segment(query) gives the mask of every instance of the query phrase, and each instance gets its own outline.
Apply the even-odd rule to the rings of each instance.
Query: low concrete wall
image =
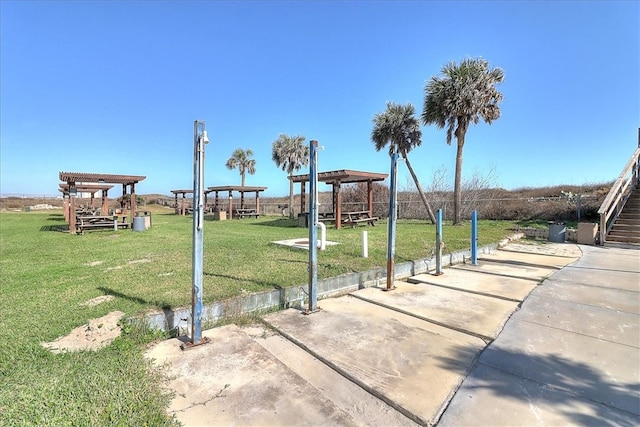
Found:
[[[297,307],[304,308],[304,302],[307,296],[308,284],[294,286],[256,293],[249,295],[225,300],[203,307],[203,322],[214,322],[224,318],[228,318],[251,313]],[[318,299],[343,295],[356,290],[377,285],[381,282],[386,282],[386,268],[376,268],[365,272],[351,273],[325,279],[318,280]],[[190,335],[191,319],[191,307],[172,310],[167,309],[162,312],[147,315],[144,319],[151,328],[167,331],[175,330],[179,335]],[[435,257],[395,264],[394,275],[395,280],[403,280],[414,275],[434,271],[436,267]],[[471,258],[470,249],[453,253],[443,254],[442,266],[449,266],[463,263]],[[523,234],[519,233],[499,243],[485,246],[478,248],[478,255],[491,253],[511,240],[522,238]]]
[[[549,228],[543,228],[542,229],[536,228],[520,228],[519,231],[523,233],[526,237],[531,238],[539,238],[547,240],[549,237]],[[577,242],[577,230],[570,228],[566,228],[565,239],[566,241]]]

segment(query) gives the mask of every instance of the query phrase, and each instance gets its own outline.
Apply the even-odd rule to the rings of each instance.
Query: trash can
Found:
[[[145,223],[145,217],[137,216],[133,218],[133,231],[144,231],[146,230]]]
[[[565,243],[566,230],[566,226],[563,222],[558,222],[548,221],[548,228],[549,232],[548,241],[552,242],[561,243]]]
[[[151,228],[152,224],[151,216],[151,212],[147,211],[138,211],[137,213],[136,211],[136,216],[134,219],[134,224],[136,218],[142,218],[144,226],[144,230]],[[142,231],[140,230],[135,230],[138,231]]]

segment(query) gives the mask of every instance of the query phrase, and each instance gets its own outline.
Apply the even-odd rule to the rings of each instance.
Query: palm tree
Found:
[[[274,141],[272,147],[272,158],[277,167],[288,173],[290,182],[289,197],[289,217],[294,219],[294,184],[292,178],[293,172],[299,170],[303,166],[308,165],[309,159],[309,147],[303,144],[305,137],[300,135],[291,137],[285,134],[280,134],[277,140]]]
[[[467,58],[458,65],[453,61],[441,68],[442,77],[432,76],[426,85],[422,121],[425,125],[434,124],[441,129],[447,127],[446,143],[450,145],[454,134],[457,140],[457,145],[454,187],[454,224],[460,224],[461,198],[461,175],[463,159],[463,150],[466,133],[470,124],[477,124],[481,117],[488,125],[500,117],[500,110],[498,105],[504,96],[495,87],[496,83],[501,83],[504,79],[504,71],[500,68],[489,69],[488,61],[481,58],[473,59]]]
[[[421,138],[422,134],[419,121],[415,116],[415,109],[412,104],[402,105],[388,102],[386,111],[375,115],[373,119],[374,127],[372,131],[371,138],[375,145],[376,150],[380,152],[389,142],[389,153],[392,154],[396,150],[403,157],[416,186],[420,196],[427,210],[430,220],[435,223],[435,216],[428,202],[417,177],[409,161],[407,155],[413,148],[421,145]]]
[[[247,172],[252,175],[255,174],[256,169],[255,168],[256,160],[250,158],[255,153],[250,149],[244,150],[238,147],[232,154],[232,156],[228,159],[226,163],[226,167],[231,170],[238,168],[241,178],[241,186],[244,187],[245,185],[245,176]]]

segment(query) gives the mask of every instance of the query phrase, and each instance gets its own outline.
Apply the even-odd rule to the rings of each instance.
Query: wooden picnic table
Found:
[[[322,212],[318,213],[318,221],[323,222],[331,223],[335,223],[335,218],[333,212]]]
[[[356,227],[361,223],[367,223],[373,227],[378,218],[371,215],[370,211],[355,211],[351,212],[341,212],[341,223],[344,225],[350,225]]]
[[[255,208],[244,208],[242,209],[234,209],[233,214],[235,218],[239,218],[241,219],[245,217],[252,217],[259,218],[260,214],[258,213],[257,212]]]
[[[126,221],[126,216],[121,219],[116,215],[104,216],[94,215],[76,216],[76,226],[81,232],[99,229],[109,229],[116,230],[120,228],[126,228],[130,225]]]

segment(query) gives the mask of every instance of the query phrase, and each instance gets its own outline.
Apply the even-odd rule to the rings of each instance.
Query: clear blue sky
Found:
[[[370,138],[373,114],[384,111],[386,102],[413,103],[419,116],[422,112],[425,82],[448,62],[481,56],[504,71],[502,117],[492,125],[480,124],[469,128],[465,144],[463,176],[494,171],[497,185],[509,188],[604,182],[615,179],[637,146],[640,121],[640,2],[636,1],[405,1],[235,1],[2,1],[0,39],[1,116],[0,189],[2,193],[57,194],[59,171],[147,175],[136,192],[169,194],[169,190],[193,187],[193,120],[205,120],[211,142],[206,149],[205,186],[241,184],[239,174],[223,166],[235,148],[252,148],[255,153],[257,173],[247,176],[247,185],[268,186],[267,197],[288,195],[287,175],[271,161],[271,145],[280,133],[301,134],[325,147],[320,153],[319,170],[350,169],[389,173],[389,154],[375,151]],[[423,144],[409,155],[423,185],[430,186],[434,170],[444,168],[453,176],[456,147],[445,145],[445,130],[423,126]],[[408,172],[400,165],[399,187],[406,186]]]

